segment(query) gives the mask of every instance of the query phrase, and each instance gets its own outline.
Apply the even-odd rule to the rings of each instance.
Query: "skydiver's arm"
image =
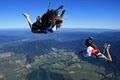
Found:
[[[63,17],[63,16],[66,11],[67,10],[63,10],[60,16],[62,19]]]

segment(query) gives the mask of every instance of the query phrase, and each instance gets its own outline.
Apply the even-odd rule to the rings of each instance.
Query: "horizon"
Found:
[[[106,28],[60,28],[57,30],[66,29],[77,29],[86,30],[84,29],[89,30],[120,30],[120,29],[116,29]],[[19,29],[17,30],[21,29],[19,30],[24,29],[32,30],[29,28],[0,28],[0,30],[10,30]]]
[[[120,29],[103,29],[89,28],[62,28],[58,30],[51,34],[59,33],[63,32],[62,33],[67,32],[71,33],[69,32],[73,33],[74,31],[74,33],[79,32],[77,33],[82,32],[86,32],[90,33],[88,32],[93,33],[97,33],[110,32],[120,32]],[[11,28],[9,29],[0,29],[1,33],[12,32],[14,32],[12,33],[19,31],[17,32],[21,31],[19,32],[23,31],[21,32],[27,32],[32,33],[30,29],[26,28],[19,28],[21,29],[15,28]],[[50,33],[49,32],[49,34],[50,34]],[[36,35],[36,34],[35,33],[35,35]]]

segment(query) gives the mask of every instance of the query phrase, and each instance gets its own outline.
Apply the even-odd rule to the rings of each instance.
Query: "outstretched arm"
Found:
[[[63,20],[67,19],[67,16],[64,16],[63,18],[63,16],[66,11],[67,10],[63,10],[60,16],[61,19]]]
[[[60,16],[62,19],[63,17],[63,16],[66,11],[67,10],[63,10]]]

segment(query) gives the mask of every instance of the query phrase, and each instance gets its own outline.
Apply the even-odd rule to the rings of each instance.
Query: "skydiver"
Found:
[[[59,20],[61,19],[55,20],[54,20],[56,17],[57,13],[59,10],[60,9],[64,8],[63,7],[63,5],[61,6],[55,10],[53,14],[49,14],[51,15],[47,17],[47,20],[46,18],[45,20],[46,16],[44,16],[45,18],[43,18],[43,15],[41,19],[39,15],[36,19],[36,22],[34,23],[32,23],[30,19],[28,14],[24,13],[23,14],[27,20],[32,32],[35,33],[47,33],[48,31],[52,32],[56,30],[56,29],[61,27],[62,25],[62,21]],[[62,11],[62,13],[61,16],[63,13]],[[48,19],[49,17],[50,19]],[[48,9],[48,11],[49,11],[49,10]],[[65,11],[64,10],[64,12],[65,12]],[[51,23],[50,21],[51,20]],[[52,22],[53,21],[55,22]],[[51,24],[48,24],[49,23]]]
[[[82,56],[85,58],[95,55],[97,59],[103,59],[109,62],[112,62],[112,59],[109,51],[110,47],[110,44],[105,44],[107,43],[104,44],[102,52],[100,52],[100,51],[96,45],[92,43],[92,39],[90,38],[86,40],[85,43],[85,44],[87,48],[79,53],[87,52]],[[104,52],[105,53],[106,50],[106,56],[105,56]]]

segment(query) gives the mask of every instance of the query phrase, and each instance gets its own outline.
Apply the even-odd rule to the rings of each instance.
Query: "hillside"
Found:
[[[119,80],[120,78],[120,67],[119,69],[120,63],[119,64],[120,58],[119,52],[120,48],[120,35],[119,37],[120,33],[117,29],[117,31],[105,30],[97,30],[99,31],[94,30],[88,31],[89,32],[78,30],[66,30],[65,28],[65,30],[57,32],[53,34],[49,34],[45,35],[41,34],[34,34],[29,32],[28,30],[8,31],[10,33],[9,35],[3,31],[0,35],[1,39],[0,40],[1,44],[0,45],[0,52],[3,57],[1,59],[0,57],[0,61],[2,65],[0,65],[0,74],[1,78],[0,79],[2,79],[6,78],[12,80],[27,80],[25,79],[32,80],[56,80],[56,76],[58,80]],[[110,51],[113,59],[113,63],[108,63],[104,61],[100,61],[94,58],[90,58],[86,59],[82,58],[82,54],[78,54],[80,50],[84,49],[84,41],[88,36],[93,36],[94,38],[94,43],[97,44],[101,51],[103,43],[110,43],[112,46]],[[9,58],[9,54],[11,55]],[[17,65],[19,64],[20,66]]]

